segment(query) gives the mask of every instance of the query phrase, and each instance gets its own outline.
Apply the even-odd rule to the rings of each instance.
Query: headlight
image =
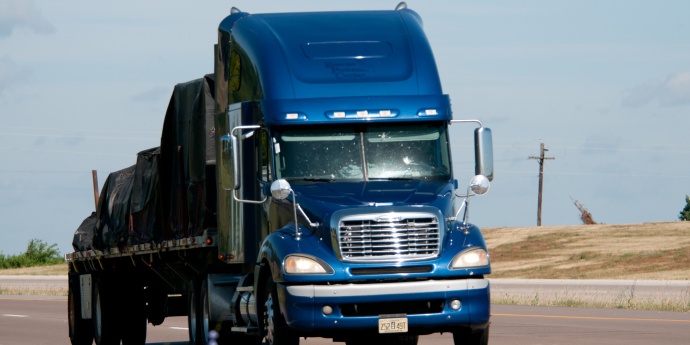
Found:
[[[333,269],[322,261],[315,258],[301,255],[288,255],[284,261],[283,267],[286,274],[333,274]]]
[[[475,248],[460,253],[455,256],[451,262],[450,269],[458,269],[479,267],[488,266],[489,264],[489,256],[486,250],[479,248]]]

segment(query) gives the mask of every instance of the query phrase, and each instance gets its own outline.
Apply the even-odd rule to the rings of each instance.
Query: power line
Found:
[[[540,156],[536,157],[537,156],[531,156],[527,159],[534,159],[538,160],[539,166],[539,180],[538,199],[537,222],[537,226],[541,226],[542,201],[543,179],[543,169],[545,160],[552,160],[556,157],[545,157],[545,152],[549,150],[545,148],[543,141],[540,144]]]

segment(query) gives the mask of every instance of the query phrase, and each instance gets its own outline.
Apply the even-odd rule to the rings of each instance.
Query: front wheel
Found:
[[[489,338],[489,325],[485,329],[479,330],[473,332],[470,330],[465,331],[453,332],[454,345],[487,345]]]
[[[263,308],[263,333],[265,337],[266,345],[299,345],[299,337],[295,335],[286,323],[284,316],[281,312],[279,302],[277,290],[277,284],[273,281],[272,277],[269,277],[266,285]]]

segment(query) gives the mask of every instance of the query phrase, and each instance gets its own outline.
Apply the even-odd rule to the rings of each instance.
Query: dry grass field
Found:
[[[649,280],[690,280],[690,222],[667,222],[620,225],[597,225],[491,228],[483,230],[490,253],[492,268],[491,278],[558,279],[626,279]]]

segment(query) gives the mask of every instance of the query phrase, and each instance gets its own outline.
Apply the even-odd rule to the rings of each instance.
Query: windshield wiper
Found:
[[[305,181],[316,182],[331,182],[335,181],[335,179],[329,178],[322,178],[311,177],[307,178],[303,178],[301,179]]]
[[[412,177],[384,177],[380,178],[370,178],[370,180],[414,180],[414,178]]]

